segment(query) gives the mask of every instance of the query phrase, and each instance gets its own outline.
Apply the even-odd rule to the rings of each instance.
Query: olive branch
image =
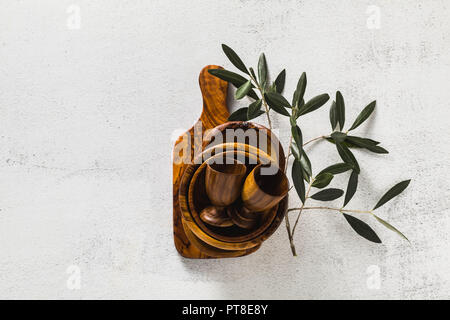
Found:
[[[266,113],[269,128],[272,129],[270,110],[289,118],[291,130],[287,159],[288,164],[290,156],[294,157],[291,170],[293,184],[301,203],[300,207],[288,209],[285,217],[285,221],[292,254],[297,256],[294,241],[294,235],[301,215],[304,210],[326,210],[335,211],[342,214],[353,230],[358,234],[368,240],[377,243],[381,243],[380,239],[373,229],[366,223],[350,214],[369,214],[385,227],[395,232],[408,241],[405,235],[385,220],[374,214],[374,211],[401,193],[408,187],[410,180],[399,182],[386,192],[371,210],[354,210],[345,208],[356,192],[358,184],[358,178],[361,170],[358,162],[350,149],[365,149],[376,154],[388,154],[387,150],[380,146],[380,142],[367,138],[350,135],[350,132],[357,128],[370,117],[376,106],[376,101],[369,103],[360,113],[348,129],[344,131],[345,119],[345,103],[341,92],[337,91],[335,98],[330,107],[329,118],[332,133],[303,142],[303,135],[299,125],[299,118],[324,106],[331,99],[327,93],[317,95],[305,102],[305,95],[307,83],[306,72],[301,74],[290,103],[282,94],[284,89],[286,77],[286,71],[282,70],[274,81],[270,84],[266,58],[263,52],[259,57],[257,75],[252,67],[247,68],[236,52],[226,45],[222,44],[223,51],[233,65],[247,76],[245,77],[237,73],[222,69],[209,69],[209,73],[232,84],[236,89],[234,96],[237,101],[247,96],[254,100],[248,107],[241,108],[231,114],[228,121],[249,121]],[[313,174],[311,162],[303,148],[310,143],[318,140],[326,140],[334,144],[340,157],[343,162],[328,166],[315,175]],[[341,174],[351,170],[344,198],[343,206],[339,208],[323,206],[306,206],[307,200],[312,199],[318,201],[333,201],[344,195],[344,190],[336,188],[326,188],[337,174]],[[289,213],[297,212],[294,224],[291,228]],[[321,190],[311,195],[313,188]]]

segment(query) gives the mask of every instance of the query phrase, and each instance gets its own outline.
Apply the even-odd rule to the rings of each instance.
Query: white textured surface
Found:
[[[449,134],[450,8],[448,1],[280,1],[28,1],[3,2],[0,17],[0,298],[405,298],[450,298]],[[171,151],[173,130],[189,128],[200,114],[201,98],[197,82],[198,74],[203,65],[214,63],[230,67],[219,46],[223,42],[229,44],[248,62],[255,64],[258,54],[264,50],[273,74],[286,67],[289,97],[302,70],[308,73],[307,95],[341,90],[346,98],[349,123],[372,98],[378,101],[377,113],[357,131],[380,140],[392,152],[386,156],[357,153],[363,168],[359,190],[349,206],[362,209],[372,205],[389,186],[408,177],[414,179],[406,193],[380,210],[380,215],[399,227],[413,241],[411,246],[377,224],[371,222],[385,244],[376,246],[355,235],[342,218],[331,212],[311,212],[303,214],[295,240],[300,257],[291,257],[284,225],[255,254],[239,259],[204,261],[183,260],[174,249],[172,235]],[[302,125],[305,139],[329,132],[328,107],[304,118]],[[317,170],[339,158],[328,143],[318,143],[308,150]],[[66,9],[73,3],[81,8],[81,29],[68,29]],[[73,264],[81,270],[81,289],[68,290],[66,269]],[[368,266],[377,264],[381,271],[381,287],[377,290],[367,288]],[[368,5],[380,7],[381,28],[372,30],[367,27]],[[287,121],[277,117],[275,123],[287,140]],[[345,187],[347,177],[341,176],[333,185]]]

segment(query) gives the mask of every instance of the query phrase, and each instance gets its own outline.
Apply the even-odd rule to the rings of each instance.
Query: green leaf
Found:
[[[306,103],[301,107],[299,109],[299,114],[300,116],[316,110],[325,104],[329,99],[329,95],[327,94],[322,94],[313,98]]]
[[[291,145],[291,151],[293,155],[296,160],[300,161],[301,157],[301,148],[300,150],[294,141]]]
[[[307,79],[306,74],[307,73],[303,72],[299,79],[298,83],[297,84],[296,90],[299,91],[300,97],[300,99],[303,99],[307,84]]]
[[[353,166],[347,163],[339,163],[330,166],[322,170],[319,174],[319,175],[326,172],[334,175],[342,173],[352,169],[353,167]]]
[[[349,130],[349,131],[355,129],[360,125],[366,120],[367,120],[374,110],[376,105],[376,101],[373,101],[363,109],[354,122]]]
[[[255,114],[251,115],[251,117],[248,117],[247,120],[248,121],[258,117],[264,114],[265,114],[265,112],[261,110],[260,110]]]
[[[267,102],[269,103],[269,99],[271,103],[286,108],[291,108],[291,106],[287,100],[280,94],[276,92],[272,92],[274,93],[267,93],[265,94]]]
[[[336,131],[331,134],[331,138],[336,142],[338,143],[342,142],[346,140],[347,136],[345,133]]]
[[[292,168],[292,177],[294,185],[295,188],[298,195],[302,202],[303,204],[305,201],[305,185],[303,180],[303,176],[301,163],[297,160],[294,160],[294,162]]]
[[[341,142],[341,144],[349,148],[363,148],[359,146],[354,144],[348,140],[348,135],[347,138],[345,141]],[[335,144],[335,142],[331,137],[327,137],[326,139],[327,141],[332,143]],[[379,144],[379,142],[369,139],[365,138],[364,139],[372,141],[373,145]]]
[[[228,121],[246,121],[248,120],[247,116],[248,108],[240,108],[234,112],[228,117]]]
[[[284,68],[279,74],[275,80],[275,82],[274,82],[276,86],[276,91],[281,94],[284,89],[285,83],[286,74],[286,70]]]
[[[327,186],[332,180],[334,176],[332,174],[328,173],[322,173],[317,175],[313,183],[312,184],[313,187],[319,188],[323,188]]]
[[[362,221],[350,215],[343,213],[344,216],[347,221],[356,233],[368,240],[375,243],[381,243],[381,241],[375,232],[369,225]]]
[[[286,102],[288,106],[289,104],[280,94],[276,93],[265,93],[264,96],[269,106],[276,112],[289,117],[290,115],[286,109],[285,108]]]
[[[367,146],[374,146],[379,144],[380,142],[367,138],[364,138],[353,136],[348,135],[346,140],[352,144],[353,145],[364,148]]]
[[[292,136],[297,146],[301,146],[302,148],[303,144],[302,133],[300,129],[297,125],[293,126],[292,125],[291,130]]]
[[[386,221],[382,219],[374,214],[373,215],[376,219],[379,222],[384,226],[389,229],[395,232],[399,235],[405,239],[409,242],[410,242],[408,238],[401,232],[396,228],[390,224]]]
[[[296,90],[298,93],[298,97],[299,97],[297,101],[301,101],[304,97],[304,94],[306,89],[307,83],[307,79],[306,74],[307,73],[303,72],[298,81]]]
[[[358,181],[358,174],[356,171],[352,171],[352,172],[349,179],[346,194],[345,193],[344,208],[352,198],[355,193],[357,189]]]
[[[337,116],[336,103],[333,99],[332,105],[331,103],[329,118],[330,118],[331,129],[333,132],[336,128],[337,124]]]
[[[249,80],[246,82],[236,90],[235,95],[235,99],[239,100],[246,96],[251,89],[252,85],[251,80]]]
[[[344,193],[344,191],[340,189],[332,188],[328,188],[330,189],[325,189],[316,193],[310,197],[315,200],[322,201],[331,201],[337,199],[343,195]]]
[[[292,106],[298,107],[299,97],[299,93],[296,89],[293,94],[292,102]]]
[[[300,162],[302,166],[304,173],[304,177],[306,181],[310,181],[309,180],[312,174],[312,168],[311,163],[307,155],[303,149],[301,149],[301,155]]]
[[[226,45],[224,44],[222,44],[222,48],[225,54],[233,65],[238,69],[243,72],[247,74],[249,74],[249,73],[245,65],[239,57],[235,52],[235,51]]]
[[[344,99],[340,91],[337,91],[336,94],[336,109],[337,119],[339,123],[340,127],[340,130],[343,130],[345,122],[345,106]]]
[[[267,66],[266,59],[264,53],[261,53],[258,63],[258,73],[260,85],[263,87],[265,87],[266,82],[267,78]]]
[[[255,74],[254,70],[251,66],[249,69],[250,73],[253,78],[257,83],[257,78]]]
[[[344,145],[341,143],[336,143],[336,146],[339,154],[343,161],[352,165],[354,170],[358,173],[360,172],[360,168],[358,163],[352,152]]]
[[[346,142],[347,141],[354,145],[358,147],[364,148],[375,153],[385,154],[389,152],[385,149],[377,145],[379,142],[369,139],[359,137],[351,136],[347,136]]]
[[[388,154],[389,152],[385,149],[383,147],[377,146],[370,146],[366,147],[366,149],[372,152],[380,154]]]
[[[380,207],[393,198],[397,196],[405,190],[408,186],[411,180],[406,180],[397,184],[387,191],[378,202],[373,209],[374,210]]]
[[[247,80],[247,79],[236,73],[227,70],[221,69],[209,69],[208,72],[214,76],[215,76],[223,80],[231,83],[237,88],[238,88],[244,84]],[[252,90],[250,90],[247,95],[256,100],[258,100],[259,99],[255,92]]]
[[[261,113],[260,114],[262,104],[262,100],[260,99],[250,104],[248,108],[247,114],[247,118],[250,119],[254,118],[260,115]],[[264,113],[263,111],[262,113]]]

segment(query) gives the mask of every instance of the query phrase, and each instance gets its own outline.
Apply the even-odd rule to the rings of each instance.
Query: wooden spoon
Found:
[[[208,207],[207,207],[201,211],[200,216],[201,220],[208,224],[218,227],[229,227],[233,225],[233,222],[227,214],[226,209],[222,207],[210,206]]]

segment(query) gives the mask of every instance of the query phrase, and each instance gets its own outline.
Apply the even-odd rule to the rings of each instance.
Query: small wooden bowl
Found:
[[[209,205],[209,200],[206,195],[205,183],[204,182],[206,167],[206,162],[213,158],[239,154],[243,155],[260,163],[259,157],[256,156],[250,153],[244,153],[241,151],[230,151],[218,154],[210,158],[201,165],[194,174],[189,185],[188,194],[188,202],[191,215],[199,227],[206,233],[219,240],[230,242],[243,242],[251,240],[255,238],[263,232],[271,223],[277,212],[277,206],[273,207],[270,211],[261,217],[258,225],[254,228],[250,230],[235,227],[225,228],[218,228],[204,224],[200,217],[201,210]],[[248,166],[248,171],[251,171],[252,166]]]

